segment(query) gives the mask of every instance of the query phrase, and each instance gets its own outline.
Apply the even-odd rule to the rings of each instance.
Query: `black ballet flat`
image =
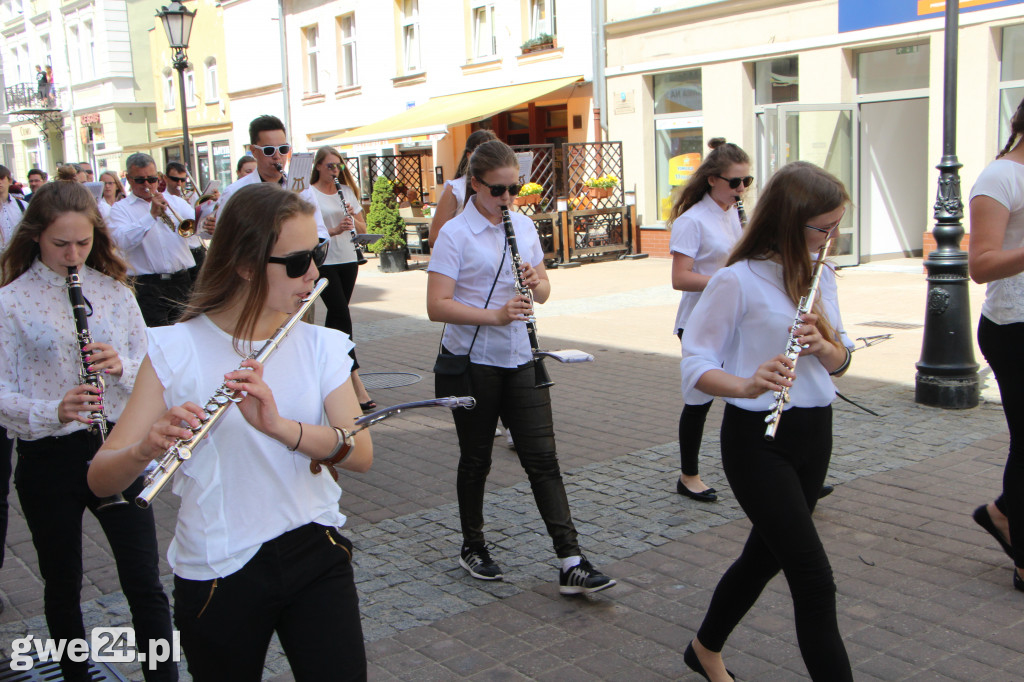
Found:
[[[700,662],[692,646],[692,642],[688,644],[688,645],[684,653],[684,663],[693,671],[701,675],[710,682],[710,678]],[[734,681],[736,679],[734,674],[727,669],[727,672]]]
[[[1009,558],[1013,561],[1014,557],[1012,547],[1004,538],[992,520],[985,504],[976,508],[972,515],[975,522],[989,533],[1000,545]]]
[[[1016,568],[1014,568],[1013,573],[1013,585],[1015,589],[1024,592],[1024,578],[1022,578]]]
[[[691,499],[702,502],[714,502],[718,500],[715,488],[709,488],[700,492],[695,492],[690,490],[683,484],[681,480],[677,479],[677,493],[690,498]]]
[[[378,405],[373,399],[363,403],[360,403],[360,407],[364,413],[370,412],[377,409]]]
[[[834,486],[828,484],[824,484],[819,491],[818,498],[819,500],[824,498],[830,495],[834,492]]]

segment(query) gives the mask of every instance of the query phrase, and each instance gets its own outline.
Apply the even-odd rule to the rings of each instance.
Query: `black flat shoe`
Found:
[[[1000,545],[1012,561],[1014,558],[1012,547],[1004,538],[992,520],[986,505],[981,505],[973,512],[972,517],[976,523],[988,532]]]
[[[676,489],[678,494],[688,497],[691,499],[702,502],[714,502],[718,500],[715,488],[709,488],[700,492],[695,492],[688,489],[682,482],[683,481],[677,479],[677,484]]]
[[[360,403],[360,407],[364,413],[370,412],[377,409],[378,405],[373,399],[363,403]]]
[[[1024,578],[1021,577],[1018,571],[1014,567],[1013,576],[1013,585],[1015,589],[1024,592]]]
[[[692,641],[687,647],[684,653],[684,663],[693,671],[699,674],[710,681],[710,679],[698,658],[692,646]],[[736,679],[734,674],[727,669],[727,672],[734,681]]]
[[[827,485],[822,485],[822,486],[819,492],[818,497],[819,500],[824,498],[828,496],[834,492],[834,486],[825,484]]]

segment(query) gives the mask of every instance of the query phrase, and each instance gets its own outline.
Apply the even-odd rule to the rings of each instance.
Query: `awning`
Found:
[[[562,78],[493,88],[437,97],[394,116],[382,120],[321,141],[319,145],[346,145],[411,138],[427,139],[432,135],[447,134],[449,127],[481,119],[544,96],[562,88],[583,80],[582,75]]]

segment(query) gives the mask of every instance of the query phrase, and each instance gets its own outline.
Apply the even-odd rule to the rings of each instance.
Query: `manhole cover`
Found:
[[[367,389],[385,389],[401,387],[417,383],[423,378],[419,375],[414,373],[397,373],[382,372],[378,373],[361,373],[358,375]]]

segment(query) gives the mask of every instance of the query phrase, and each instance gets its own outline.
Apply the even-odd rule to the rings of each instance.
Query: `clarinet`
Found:
[[[736,206],[739,220],[741,225],[741,228],[745,228],[747,224],[747,217],[741,197],[738,194],[735,198],[736,202]]]
[[[338,177],[333,177],[337,193],[346,218],[351,216],[348,210],[342,190],[342,185]],[[367,261],[359,245],[355,242],[356,234],[354,227],[351,231],[351,236],[356,256],[356,261],[358,265],[365,264]]]
[[[195,448],[231,405],[242,400],[233,390],[226,388],[226,382],[219,387],[203,407],[206,417],[200,420],[200,426],[191,429],[193,435],[186,440],[179,439],[164,453],[151,473],[147,475],[144,481],[145,487],[135,499],[136,504],[143,509],[148,508],[152,501],[185,460],[190,459]],[[309,297],[304,299],[299,309],[286,320],[266,343],[257,351],[253,351],[247,358],[264,363],[277,348],[286,336],[312,305],[327,285],[327,279],[321,278],[316,283]]]
[[[69,266],[67,278],[68,294],[76,326],[78,344],[80,351],[80,359],[79,384],[88,384],[99,389],[100,405],[91,411],[88,416],[91,422],[87,430],[93,439],[97,450],[103,445],[109,431],[109,425],[102,408],[104,381],[103,377],[91,368],[87,359],[90,353],[84,350],[85,346],[93,342],[88,326],[87,305],[82,290],[82,281],[76,266]],[[120,494],[101,498],[96,510],[101,510],[111,506],[127,504],[127,500]]]
[[[797,309],[786,346],[785,355],[792,363],[794,372],[802,350],[807,346],[796,341],[796,330],[803,324],[802,315],[811,312],[816,297],[822,269],[824,264],[828,240],[819,249],[812,273],[810,288],[806,295],[801,298]],[[779,425],[785,404],[789,402],[789,387],[783,386],[780,391],[774,392],[773,401],[769,407],[769,413],[764,420],[767,425],[764,438],[769,441],[773,441]]]
[[[521,270],[522,262],[517,246],[516,237],[507,206],[501,206],[502,220],[506,235],[506,240],[511,256],[515,280],[514,288],[516,293],[529,298],[532,306],[533,300],[532,291],[523,283]],[[535,325],[535,318],[532,314],[526,318],[526,327],[534,361],[535,373],[535,388],[545,388],[554,384],[543,364],[543,358],[540,354]]]

